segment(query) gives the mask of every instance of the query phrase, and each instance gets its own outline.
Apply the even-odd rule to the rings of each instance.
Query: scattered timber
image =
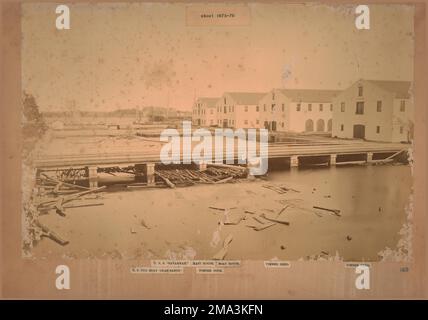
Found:
[[[251,217],[256,221],[261,224],[265,224],[266,223],[257,217],[255,216]]]
[[[255,214],[257,213],[252,211],[246,210],[245,209],[245,213],[251,214]]]
[[[286,193],[290,191],[297,192],[301,192],[292,188],[289,188],[285,186],[266,185],[261,186],[268,189],[269,189],[276,192],[280,194],[282,194]]]
[[[212,206],[209,206],[210,210],[211,209],[222,211],[225,211],[227,209],[225,208],[216,207]]]
[[[38,220],[34,221],[34,225],[38,227],[43,232],[42,235],[43,236],[47,237],[54,241],[63,246],[67,245],[70,242],[68,241],[63,239],[58,235],[52,231],[46,226],[37,221]]]
[[[271,222],[273,223],[263,225],[259,227],[253,227],[253,230],[257,231],[261,231],[268,228],[273,226],[277,224],[278,223]]]
[[[162,174],[157,171],[156,170],[155,175],[161,178],[166,184],[167,185],[171,188],[175,188],[175,184],[171,182],[168,178],[163,176]]]
[[[341,210],[335,209],[331,209],[317,206],[313,206],[314,209],[317,209],[331,212],[335,214],[335,215],[340,217],[341,216],[340,211]]]
[[[245,214],[235,215],[237,214],[231,214],[233,215],[228,215],[223,223],[225,224],[223,225],[235,225],[239,224],[242,220],[245,220]]]
[[[233,179],[233,177],[231,176],[226,178],[215,182],[217,184],[224,183]]]
[[[288,208],[292,205],[286,205],[278,212],[277,217],[278,217]]]
[[[64,208],[72,208],[85,207],[100,206],[105,204],[101,202],[97,203],[86,203],[76,204],[66,205],[62,207]]]
[[[223,247],[220,250],[220,251],[215,254],[212,259],[215,260],[223,260],[227,254],[228,248],[233,239],[233,238],[232,234],[229,234],[225,239],[223,243]]]
[[[58,185],[66,186],[68,187],[80,189],[87,190],[91,189],[90,188],[84,187],[79,185],[67,183],[63,181],[58,180],[51,177],[50,177],[44,173],[40,173],[42,174],[40,176],[49,181]]]
[[[106,188],[106,186],[91,189],[78,185],[73,184],[51,177],[44,173],[41,173],[37,182],[37,186],[34,196],[34,209],[30,211],[33,218],[31,224],[34,228],[40,229],[42,237],[46,237],[63,246],[68,244],[70,242],[63,239],[49,228],[38,221],[38,215],[47,214],[51,210],[55,210],[55,213],[65,218],[66,214],[65,211],[71,208],[86,207],[103,205],[105,203],[99,202],[85,202],[89,199],[85,195],[91,194],[97,192]]]
[[[226,165],[222,166],[208,166],[205,171],[192,170],[185,168],[177,168],[173,169],[169,168],[160,168],[155,171],[155,175],[170,188],[174,188],[176,186],[185,186],[197,184],[219,184],[233,181],[235,179],[244,178],[248,175],[246,169],[238,166],[229,166]]]
[[[282,220],[268,217],[263,213],[262,215],[261,213],[261,217],[271,222],[279,223],[282,224],[287,225],[287,226],[291,224],[287,221]]]

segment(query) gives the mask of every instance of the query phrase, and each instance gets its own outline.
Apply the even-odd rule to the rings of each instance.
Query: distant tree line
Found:
[[[39,108],[33,95],[24,92],[23,103],[23,120],[22,127],[24,138],[37,138],[43,135],[47,128],[42,115],[39,110]]]

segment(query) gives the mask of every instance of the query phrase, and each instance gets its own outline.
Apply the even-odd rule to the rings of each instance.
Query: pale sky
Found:
[[[173,107],[190,111],[195,96],[219,96],[225,91],[267,91],[273,88],[342,89],[360,78],[387,80],[412,80],[414,48],[413,7],[400,5],[369,5],[371,30],[356,30],[354,6],[330,6],[270,4],[250,4],[252,22],[247,26],[186,26],[185,13],[187,4],[103,4],[95,5],[79,4],[69,5],[71,12],[71,30],[59,30],[55,28],[55,4],[27,4],[22,5],[22,69],[23,89],[35,96],[42,111],[51,111],[75,109],[101,111],[152,105]]]

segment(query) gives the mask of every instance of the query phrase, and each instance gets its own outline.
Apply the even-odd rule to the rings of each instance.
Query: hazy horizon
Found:
[[[251,11],[251,23],[247,26],[186,26],[185,14],[187,3],[136,3],[70,4],[71,30],[55,30],[55,3],[27,3],[22,5],[22,89],[34,95],[42,111],[59,111],[76,110],[94,112],[150,106],[163,106],[189,111],[195,98],[202,96],[216,97],[227,91],[268,91],[273,88],[308,89],[344,89],[358,79],[403,80],[412,81],[414,48],[413,5],[370,5],[371,30],[356,30],[355,25],[354,5],[340,5],[336,6],[288,4],[249,4]]]

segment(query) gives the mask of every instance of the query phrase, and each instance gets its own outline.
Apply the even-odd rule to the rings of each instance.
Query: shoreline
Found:
[[[214,185],[198,185],[191,188],[174,188],[105,192],[99,200],[105,204],[88,208],[70,208],[65,218],[52,213],[40,217],[42,222],[52,227],[71,242],[63,248],[49,239],[43,239],[31,250],[34,258],[66,256],[73,258],[84,258],[159,259],[188,257],[200,260],[210,260],[221,248],[221,242],[230,234],[234,235],[224,259],[257,259],[268,260],[277,258],[288,260],[330,258],[337,256],[347,261],[380,261],[379,253],[387,247],[395,249],[400,239],[398,232],[407,221],[404,209],[393,214],[394,206],[382,202],[383,212],[378,214],[378,205],[373,203],[369,207],[373,216],[364,215],[358,218],[361,202],[355,202],[355,194],[341,195],[341,187],[334,190],[325,186],[330,176],[351,174],[356,177],[364,171],[376,170],[383,175],[393,169],[402,174],[407,181],[410,176],[410,166],[352,166],[348,167],[300,170],[270,173],[266,180],[244,181],[222,184],[221,189]],[[248,226],[251,215],[237,224],[225,225],[223,213],[208,207],[235,208],[230,210],[230,217],[238,216],[246,211],[258,211],[258,214],[268,215],[284,208],[280,201],[291,201],[302,197],[305,205],[294,203],[294,209],[286,211],[285,218],[291,223],[287,226],[278,223],[264,230],[256,231]],[[314,213],[307,209],[316,206],[338,209],[341,213],[340,217],[329,214]],[[282,194],[262,186],[267,184],[284,185],[290,190]],[[313,237],[318,234],[317,244],[312,244],[304,236],[308,233]],[[369,194],[365,192],[359,196],[362,203]],[[391,220],[387,226],[382,222],[385,218]],[[247,248],[246,244],[254,242],[253,248]],[[372,233],[371,237],[363,236],[364,232]],[[311,181],[314,187],[310,187],[306,180]],[[354,244],[359,241],[363,242],[358,245]]]

